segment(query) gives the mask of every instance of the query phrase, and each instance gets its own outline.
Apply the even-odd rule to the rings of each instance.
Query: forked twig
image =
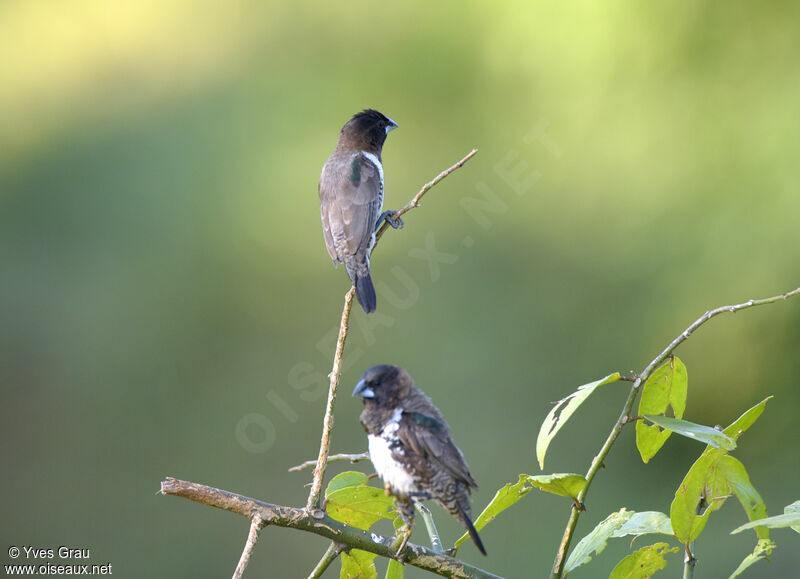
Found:
[[[352,464],[365,460],[369,460],[369,454],[365,451],[364,453],[346,454],[337,454],[328,456],[328,463],[333,462],[349,461]],[[317,460],[310,460],[289,468],[288,472],[298,472],[317,465]]]

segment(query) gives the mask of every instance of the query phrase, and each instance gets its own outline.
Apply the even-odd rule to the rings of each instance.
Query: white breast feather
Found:
[[[382,164],[376,155],[370,152],[362,151],[362,153],[377,169],[379,174],[380,180],[381,186],[384,181],[384,177]]]
[[[378,195],[379,202],[378,215],[382,212],[384,193],[384,176],[382,164],[376,155],[365,151],[361,151],[365,158],[375,166],[379,174],[380,184]]]
[[[380,216],[382,211],[384,194],[384,177],[382,164],[375,154],[365,151],[361,151],[361,153],[368,161],[374,165],[378,172],[380,181],[380,186],[378,194],[379,205],[376,217]],[[373,230],[366,257],[367,265],[370,268],[370,261],[371,251],[376,241],[376,232]]]
[[[399,421],[402,415],[402,408],[397,408],[391,419],[384,427],[380,435],[368,435],[368,445],[370,458],[379,476],[390,485],[394,492],[407,495],[417,491],[413,477],[404,469],[402,465],[393,458],[390,444],[399,426]]]

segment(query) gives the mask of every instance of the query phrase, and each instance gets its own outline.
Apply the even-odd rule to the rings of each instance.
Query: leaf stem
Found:
[[[693,579],[694,575],[694,571],[697,560],[694,556],[691,548],[694,543],[685,545],[684,567],[683,572],[683,579]]]

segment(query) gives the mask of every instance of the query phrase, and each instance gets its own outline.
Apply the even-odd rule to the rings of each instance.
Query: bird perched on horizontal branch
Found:
[[[428,396],[415,386],[411,377],[403,368],[392,365],[378,365],[367,370],[353,391],[353,395],[362,397],[365,406],[359,418],[367,433],[370,458],[387,491],[394,496],[397,509],[404,522],[396,549],[397,555],[402,555],[411,532],[415,513],[414,503],[429,499],[435,500],[464,525],[481,554],[486,555],[486,551],[472,522],[469,496],[472,488],[477,487],[462,453],[452,440],[449,427],[441,413]]]
[[[402,222],[393,210],[381,214],[384,194],[384,177],[382,161],[382,148],[389,132],[398,126],[395,122],[376,110],[368,109],[354,115],[343,127],[335,149],[323,167],[319,183],[319,193],[321,216],[324,237],[328,252],[334,264],[343,263],[349,277],[355,288],[357,299],[366,313],[374,312],[378,303],[370,272],[370,254],[375,241],[375,233],[385,219],[395,228],[402,227]]]

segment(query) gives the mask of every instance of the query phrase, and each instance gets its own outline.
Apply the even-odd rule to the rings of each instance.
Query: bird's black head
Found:
[[[389,132],[398,126],[393,120],[374,109],[367,109],[353,116],[344,126],[341,131],[340,140],[347,148],[358,149],[379,154]]]
[[[379,405],[391,405],[405,396],[413,384],[412,379],[404,369],[398,366],[390,365],[378,365],[370,368],[364,373],[353,391],[353,396],[361,396],[365,403],[373,402]]]

